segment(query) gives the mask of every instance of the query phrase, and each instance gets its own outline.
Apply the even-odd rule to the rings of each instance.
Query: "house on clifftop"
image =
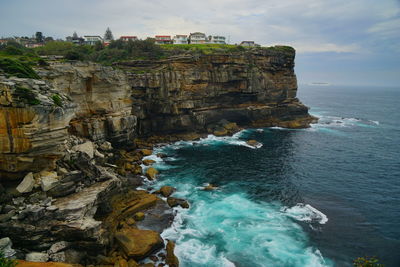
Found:
[[[85,44],[91,45],[95,45],[98,41],[99,42],[103,43],[103,38],[101,36],[95,35],[86,35],[84,36]]]
[[[158,44],[172,44],[172,41],[171,36],[167,35],[156,35],[155,38],[155,43]]]
[[[208,43],[208,41],[207,37],[205,33],[197,32],[193,33],[190,33],[189,38],[189,43],[192,44],[203,44]]]

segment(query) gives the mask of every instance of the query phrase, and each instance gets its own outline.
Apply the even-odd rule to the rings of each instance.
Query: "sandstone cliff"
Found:
[[[135,146],[144,145],[138,140],[134,144],[134,138],[187,133],[212,133],[220,135],[234,132],[238,126],[277,126],[293,128],[307,127],[315,118],[308,114],[308,109],[296,98],[297,84],[294,72],[294,49],[278,48],[271,49],[253,49],[231,54],[191,55],[178,56],[160,60],[123,62],[112,67],[86,62],[58,62],[36,70],[43,80],[0,77],[0,238],[6,235],[12,239],[21,256],[28,258],[43,257],[43,261],[104,262],[109,260],[90,258],[102,253],[106,255],[115,238],[129,255],[136,255],[134,259],[139,260],[162,247],[158,232],[135,229],[138,225],[129,218],[134,214],[152,208],[167,216],[162,219],[164,226],[169,225],[171,213],[165,212],[167,205],[154,195],[137,191],[124,196],[117,202],[125,204],[110,206],[110,199],[114,194],[122,192],[127,185],[134,187],[140,184],[142,171],[140,164],[151,165],[150,160],[142,161],[143,156],[151,154],[149,150],[124,151]],[[149,246],[142,254],[136,254],[137,247],[127,247],[125,241],[145,238]],[[183,200],[170,197],[167,204],[172,207],[178,205],[188,208],[189,204]],[[154,179],[157,172],[151,174],[147,171],[148,177]],[[7,188],[1,186],[7,182]]]

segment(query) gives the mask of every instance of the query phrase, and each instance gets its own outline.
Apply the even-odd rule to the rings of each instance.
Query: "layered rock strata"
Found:
[[[132,264],[152,254],[156,262],[163,258],[162,253],[155,254],[165,246],[158,235],[172,221],[171,207],[191,207],[185,200],[172,197],[174,188],[166,187],[157,192],[167,198],[167,202],[145,191],[126,192],[125,187],[136,188],[145,174],[150,179],[157,179],[158,170],[150,166],[154,161],[141,159],[151,154],[152,150],[132,148],[151,148],[153,143],[182,139],[194,139],[206,133],[221,135],[231,134],[246,126],[279,126],[293,128],[307,127],[315,119],[308,114],[308,109],[296,98],[297,84],[294,72],[294,50],[279,48],[272,49],[256,49],[230,54],[176,56],[163,60],[126,62],[117,64],[114,68],[86,62],[59,62],[37,70],[43,80],[0,77],[0,238],[10,236],[19,258],[77,263]],[[176,267],[180,263],[172,254],[174,245],[168,242],[166,261]],[[144,174],[141,166],[149,166]]]

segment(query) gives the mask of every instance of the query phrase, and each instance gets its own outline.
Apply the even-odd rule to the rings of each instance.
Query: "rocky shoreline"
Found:
[[[294,72],[294,51],[270,52],[261,49],[232,55],[211,55],[178,57],[161,61],[124,63],[118,69],[87,62],[58,62],[36,70],[43,80],[0,76],[0,248],[10,257],[21,259],[20,266],[34,266],[32,262],[40,262],[44,266],[65,266],[61,262],[91,266],[179,266],[179,261],[173,253],[174,245],[173,240],[162,240],[160,233],[170,225],[174,217],[173,207],[190,208],[190,202],[172,197],[173,185],[148,191],[138,190],[144,179],[157,180],[158,170],[150,166],[155,162],[143,158],[152,154],[152,147],[182,140],[195,140],[210,134],[217,136],[231,135],[246,127],[262,127],[277,126],[291,128],[304,128],[317,119],[308,114],[308,109],[296,97],[297,84]],[[262,145],[250,139],[246,145],[256,147]],[[204,190],[214,190],[211,185]]]

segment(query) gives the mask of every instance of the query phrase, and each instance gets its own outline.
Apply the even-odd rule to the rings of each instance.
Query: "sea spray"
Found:
[[[253,130],[248,130],[231,137],[218,137],[212,136],[193,142],[183,141],[155,149],[154,153],[162,152],[174,157],[175,161],[169,161],[167,157],[162,160],[157,160],[153,166],[163,171],[155,184],[151,183],[152,187],[156,189],[164,185],[170,185],[176,187],[177,191],[173,196],[187,199],[190,203],[190,209],[174,208],[177,214],[171,227],[162,233],[163,239],[170,239],[176,241],[176,253],[180,260],[182,266],[330,266],[331,262],[323,257],[318,249],[311,246],[306,234],[290,213],[283,212],[284,206],[278,202],[255,201],[245,191],[236,191],[235,181],[219,185],[218,190],[210,191],[202,190],[207,179],[207,171],[192,165],[191,169],[187,169],[187,159],[179,153],[186,150],[202,152],[229,146],[240,146],[250,149],[243,138]],[[218,158],[215,158],[215,164],[218,164]],[[324,221],[323,217],[320,222]]]

